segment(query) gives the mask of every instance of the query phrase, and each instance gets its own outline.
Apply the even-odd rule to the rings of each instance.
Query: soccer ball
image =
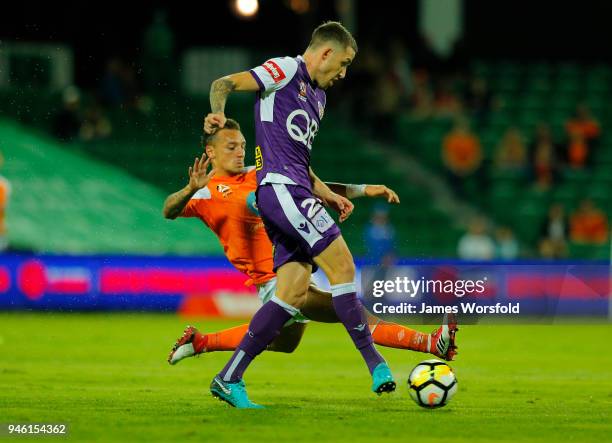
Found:
[[[434,359],[430,359],[420,363],[411,371],[408,381],[410,395],[417,404],[425,408],[438,408],[446,405],[455,394],[457,390],[457,380],[455,375],[451,368],[445,362]]]

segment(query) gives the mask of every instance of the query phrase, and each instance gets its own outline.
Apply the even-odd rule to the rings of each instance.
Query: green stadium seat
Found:
[[[13,122],[0,120],[0,139],[7,141],[2,151],[7,159],[4,174],[14,186],[11,201],[7,211],[8,233],[11,244],[38,252],[73,253],[160,253],[220,254],[221,250],[214,235],[193,223],[170,223],[162,218],[160,211],[166,194],[153,186],[136,179],[121,170],[77,153],[71,152],[52,140],[34,133],[28,128]]]
[[[602,245],[587,245],[583,244],[569,243],[569,253],[570,257],[574,259],[591,260],[609,260],[611,256],[610,255],[610,248],[608,244]]]

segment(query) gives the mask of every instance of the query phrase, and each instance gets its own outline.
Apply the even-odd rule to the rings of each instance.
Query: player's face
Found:
[[[234,174],[239,174],[244,169],[244,163],[246,143],[244,136],[239,130],[232,130],[229,129],[220,131],[215,140],[214,147],[210,154],[211,158],[214,162],[221,176],[223,173]]]
[[[317,84],[323,89],[327,89],[346,76],[347,69],[355,57],[356,53],[350,46],[343,49],[339,46],[335,45],[331,45],[328,49],[323,52],[321,64],[320,63],[317,79]]]

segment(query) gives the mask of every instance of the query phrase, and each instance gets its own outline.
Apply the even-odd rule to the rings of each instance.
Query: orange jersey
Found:
[[[213,176],[208,185],[194,194],[183,210],[181,217],[198,217],[217,235],[224,249],[225,254],[234,267],[250,277],[246,284],[263,284],[275,276],[273,269],[273,247],[266,233],[262,220],[259,216],[255,201],[256,179],[256,173],[254,168],[249,168],[243,173],[231,177]]]

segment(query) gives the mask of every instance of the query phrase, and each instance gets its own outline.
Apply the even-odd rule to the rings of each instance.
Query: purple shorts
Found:
[[[310,190],[298,185],[272,184],[266,184],[258,187],[257,192],[257,204],[260,215],[264,223],[267,234],[274,246],[274,271],[284,264],[290,262],[310,263],[314,265],[313,258],[317,256],[328,247],[330,243],[341,235],[339,228],[318,199],[314,196]]]

